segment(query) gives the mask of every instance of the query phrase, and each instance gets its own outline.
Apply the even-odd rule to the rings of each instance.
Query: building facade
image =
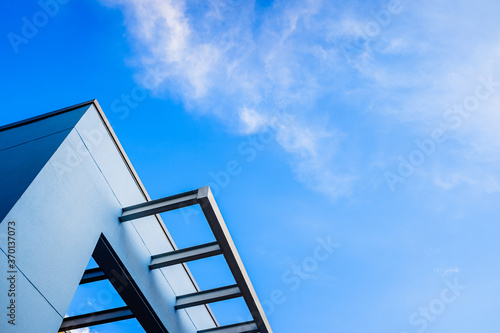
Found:
[[[98,103],[94,100],[0,128],[0,159],[1,163],[0,212],[0,287],[2,306],[5,312],[0,323],[0,332],[53,332],[64,331],[131,318],[136,318],[146,332],[196,333],[272,332],[269,324],[210,189],[205,187],[155,200],[150,198],[114,133]],[[199,205],[216,241],[187,248],[178,248],[158,213],[185,207]],[[124,307],[64,318],[79,285],[98,281],[108,279],[125,303]],[[185,263],[201,259],[222,255],[234,278],[234,284],[201,291]],[[220,327],[208,304],[242,297],[250,312],[253,320]],[[92,269],[86,269],[91,256],[99,266]]]

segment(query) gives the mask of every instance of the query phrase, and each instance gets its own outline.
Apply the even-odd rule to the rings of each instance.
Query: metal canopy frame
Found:
[[[177,297],[177,305],[178,309],[227,299],[242,296],[253,318],[253,322],[240,323],[207,330],[198,331],[198,333],[216,332],[221,333],[251,333],[255,332],[266,333],[272,333],[272,330],[233,241],[211,191],[208,186],[195,190],[124,208],[119,221],[124,222],[169,211],[180,208],[199,204],[217,241],[189,248],[172,251],[152,256],[150,269],[156,269],[167,266],[204,258],[220,254],[223,255],[236,282],[236,286],[229,286],[207,291],[203,291]]]

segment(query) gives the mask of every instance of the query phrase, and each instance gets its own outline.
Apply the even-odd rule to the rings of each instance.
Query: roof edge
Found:
[[[2,131],[22,126],[55,116],[68,112],[69,112],[87,105],[91,105],[97,103],[96,99],[88,101],[64,108],[53,111],[26,119],[12,123],[6,125],[0,126],[0,131]]]
[[[96,98],[90,102],[96,109],[98,113],[110,136],[118,150],[121,156],[134,179],[137,185],[141,191],[146,201],[152,201],[145,187],[139,177],[127,155],[123,147],[119,141],[112,127],[99,104]],[[87,105],[84,102],[81,106]]]
[[[152,200],[151,199],[134,168],[123,148],[103,111],[96,98],[88,101],[46,113],[26,119],[2,126],[0,126],[0,131],[3,131],[19,127],[62,114],[72,111],[85,106],[94,106],[96,109],[111,138],[116,146],[121,156],[147,202]]]

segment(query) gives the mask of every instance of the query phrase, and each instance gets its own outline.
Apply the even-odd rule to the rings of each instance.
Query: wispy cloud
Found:
[[[352,175],[338,175],[338,170],[333,170],[339,137],[334,125],[322,122],[330,110],[321,110],[316,114],[317,100],[330,91],[328,79],[319,74],[335,71],[331,66],[332,59],[339,56],[336,51],[309,39],[309,34],[320,33],[320,27],[315,21],[321,9],[321,2],[309,1],[298,3],[275,3],[270,10],[262,10],[257,18],[255,3],[244,1],[217,1],[195,2],[149,0],[145,1],[125,0],[106,0],[107,4],[120,6],[126,14],[126,21],[138,54],[138,67],[143,69],[139,76],[155,71],[161,79],[155,89],[155,93],[173,92],[183,100],[188,109],[214,114],[230,126],[240,129],[242,134],[251,134],[272,126],[270,121],[284,110],[294,116],[294,120],[286,125],[276,128],[277,140],[292,156],[292,164],[299,178],[312,187],[334,196],[350,193]]]
[[[194,1],[152,0],[102,0],[108,5],[120,7],[125,12],[126,24],[137,56],[138,80],[154,71],[159,79],[153,93],[174,94],[182,99],[188,110],[214,115],[242,134],[251,134],[273,126],[272,119],[283,110],[294,116],[292,121],[276,129],[278,143],[291,154],[290,160],[299,180],[309,187],[335,198],[352,193],[354,184],[373,172],[368,169],[380,164],[362,157],[353,158],[352,150],[359,139],[355,133],[358,126],[369,118],[372,123],[365,136],[380,136],[379,127],[389,124],[406,126],[408,135],[421,135],[441,121],[445,110],[468,95],[480,75],[492,75],[500,79],[500,42],[494,9],[499,5],[492,1],[484,1],[479,5],[464,1],[401,1],[401,7],[384,22],[383,11],[387,12],[389,2],[374,2],[360,7],[357,2],[343,3],[317,0],[299,1],[274,1],[270,7],[262,8],[252,1],[218,0]],[[458,141],[461,148],[474,146],[474,153],[498,151],[500,145],[486,138],[498,131],[500,87],[498,97],[493,97],[461,129],[450,134]],[[363,152],[367,155],[387,155],[391,149],[387,147],[373,147],[379,152]],[[452,186],[457,180],[436,182],[437,177],[430,177],[428,182],[440,186]],[[375,34],[369,30],[370,24],[379,26]],[[354,47],[346,58],[345,45]],[[466,175],[460,179],[472,178]]]

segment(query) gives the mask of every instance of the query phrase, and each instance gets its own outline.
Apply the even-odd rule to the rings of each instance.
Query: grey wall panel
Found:
[[[60,132],[10,148],[0,150],[0,220],[2,220],[39,172],[63,141],[71,130]]]
[[[73,131],[32,183],[8,215],[6,219],[16,221],[18,225],[18,265],[39,290],[53,305],[60,314],[64,315],[75,292],[82,274],[92,253],[102,228],[109,226],[113,222],[118,226],[115,216],[120,213],[121,207],[111,192],[106,189],[107,185],[90,158],[80,160],[81,164],[71,164],[71,169],[61,169],[60,165],[65,165],[68,155],[77,156],[70,142],[79,140],[78,135]],[[0,239],[1,244],[5,244],[4,239]]]
[[[16,290],[15,327],[7,322],[11,319],[6,315],[8,310],[7,307],[10,300],[5,293],[1,299],[3,301],[1,305],[2,313],[0,323],[0,332],[25,333],[56,332],[55,330],[51,330],[51,328],[58,326],[62,319],[59,315],[25,277],[20,272],[16,275],[15,288]],[[7,279],[9,276],[6,270],[2,269],[0,275],[0,289],[3,293],[10,289],[10,283]],[[7,267],[7,258],[3,252],[0,252],[0,267]],[[2,226],[0,230],[4,231]]]
[[[115,146],[103,124],[94,106],[91,106],[86,114],[81,119],[75,127],[98,165],[110,186],[116,194],[120,202],[124,207],[146,201],[138,188],[127,167]]]

